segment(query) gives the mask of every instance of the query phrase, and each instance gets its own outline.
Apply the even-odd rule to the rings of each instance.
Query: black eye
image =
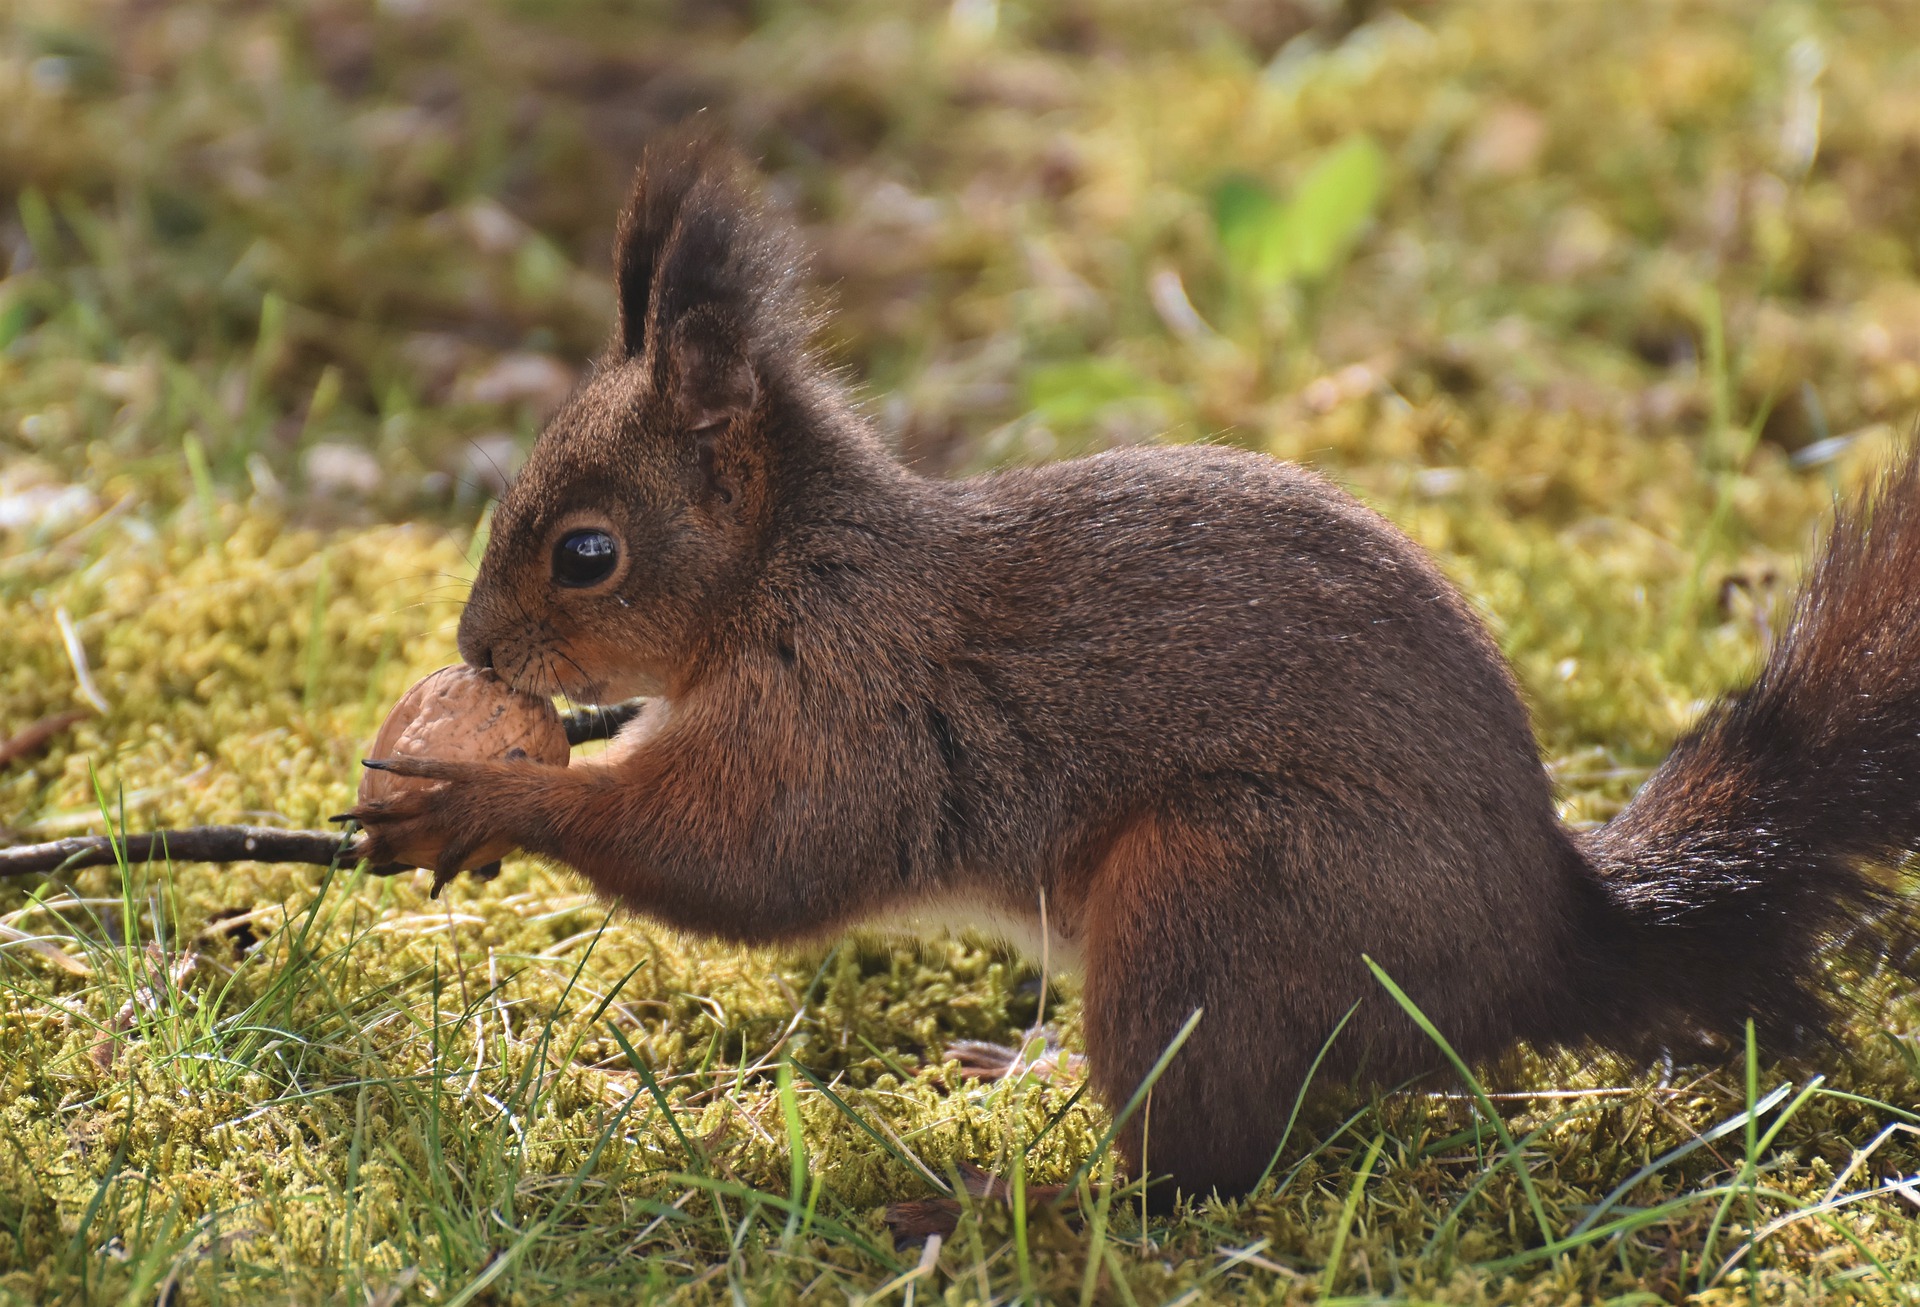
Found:
[[[555,546],[552,563],[553,576],[561,585],[576,587],[590,586],[605,580],[614,571],[618,557],[618,547],[613,537],[604,531],[593,528],[568,532]]]

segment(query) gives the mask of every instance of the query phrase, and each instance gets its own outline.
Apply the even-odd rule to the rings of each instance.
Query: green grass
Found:
[[[0,699],[0,734],[84,702],[56,615],[69,617],[109,709],[0,775],[0,827],[21,837],[238,819],[310,827],[347,805],[362,741],[410,679],[453,658],[451,629],[501,469],[607,331],[611,221],[644,132],[700,104],[758,156],[804,229],[839,314],[825,340],[904,452],[931,473],[961,472],[1151,438],[1228,440],[1323,466],[1440,554],[1514,659],[1571,822],[1611,816],[1706,700],[1748,673],[1834,490],[1861,482],[1920,409],[1920,10],[1779,0],[1618,4],[1018,3],[184,3],[18,0],[0,8],[0,515]],[[978,938],[904,944],[860,937],[769,955],[683,938],[597,906],[566,871],[525,861],[428,901],[422,881],[247,864],[107,869],[0,885],[0,1302],[842,1301],[1328,1301],[1910,1301],[1920,1274],[1920,1214],[1899,1183],[1920,1169],[1920,1010],[1892,973],[1834,977],[1859,1006],[1831,1050],[1791,1063],[1760,1047],[1657,1075],[1524,1055],[1500,1076],[1305,1110],[1258,1194],[1149,1221],[1111,1172],[1111,1118],[1070,1084],[969,1085],[938,1055],[952,1038],[1014,1038],[1040,1016],[1036,968]],[[1040,1205],[982,1209],[932,1259],[890,1246],[878,1205],[934,1193],[960,1161],[1084,1195],[1073,1222]],[[1075,982],[1048,976],[1046,1018],[1077,1042]]]

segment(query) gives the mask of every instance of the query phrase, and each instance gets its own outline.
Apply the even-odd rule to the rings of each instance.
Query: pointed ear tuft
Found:
[[[805,339],[807,322],[796,291],[800,262],[783,225],[771,220],[746,178],[744,167],[729,149],[710,139],[648,147],[620,225],[616,254],[619,324],[613,348],[626,358],[650,358],[656,371],[665,366],[677,323],[696,310],[710,308],[735,328],[735,346],[745,357],[765,348]]]
[[[668,363],[674,397],[689,430],[697,431],[717,427],[750,412],[758,396],[758,379],[745,349],[739,325],[714,306],[702,305],[680,316],[671,329]]]
[[[700,177],[710,148],[703,141],[664,147],[649,147],[644,154],[617,228],[615,247],[616,284],[618,311],[614,347],[618,352],[634,358],[643,352],[658,264],[672,234],[677,216],[689,190]]]

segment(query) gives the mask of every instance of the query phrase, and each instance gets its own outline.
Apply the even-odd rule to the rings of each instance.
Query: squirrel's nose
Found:
[[[495,665],[493,646],[489,643],[482,643],[477,640],[463,638],[458,641],[459,651],[463,661],[469,666],[482,670],[493,670]]]
[[[457,637],[458,650],[463,661],[469,666],[482,670],[493,670],[495,666],[494,646],[483,611],[470,602],[461,617]]]

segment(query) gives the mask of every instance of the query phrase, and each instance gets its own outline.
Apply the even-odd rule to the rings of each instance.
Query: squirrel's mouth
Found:
[[[579,707],[613,706],[637,698],[658,697],[665,687],[658,677],[630,669],[620,669],[610,675],[592,675],[566,650],[556,647],[522,649],[514,659],[502,656],[503,651],[495,650],[493,670],[508,686],[521,693],[544,698],[560,697]]]
[[[562,696],[576,704],[591,706],[599,703],[599,685],[563,653],[557,650],[533,648],[511,651],[497,648],[492,651],[491,667],[495,674],[513,690],[526,695],[542,698]]]

